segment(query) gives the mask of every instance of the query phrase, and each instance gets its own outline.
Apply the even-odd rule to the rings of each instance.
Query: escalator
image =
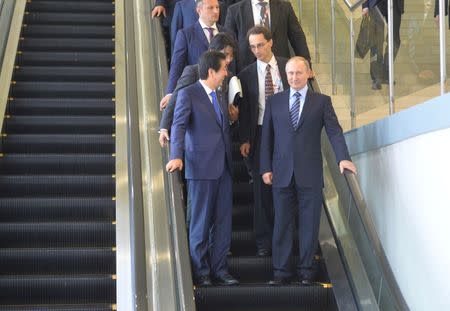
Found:
[[[240,285],[233,287],[214,286],[210,287],[195,287],[195,295],[197,310],[222,310],[251,311],[255,310],[270,311],[302,311],[337,310],[332,289],[324,263],[318,253],[315,259],[315,266],[317,273],[316,283],[309,286],[302,286],[298,281],[286,286],[271,286],[266,283],[273,278],[273,269],[271,257],[256,257],[256,244],[253,232],[253,195],[248,173],[239,151],[239,144],[237,140],[237,135],[234,135],[233,154],[233,227],[231,249],[231,254],[228,259],[230,273],[240,281]],[[298,247],[294,246],[293,254],[298,254]],[[293,268],[298,257],[294,256],[292,264]]]
[[[116,214],[115,194],[116,190],[115,171],[115,59],[114,2],[101,0],[83,1],[30,0],[27,1],[3,125],[0,150],[0,310],[80,310],[99,311],[116,309]]]

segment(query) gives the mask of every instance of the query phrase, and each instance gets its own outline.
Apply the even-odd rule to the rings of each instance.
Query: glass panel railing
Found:
[[[402,16],[399,30],[401,43],[398,47],[398,53],[392,66],[394,75],[392,84],[389,84],[389,58],[385,52],[389,42],[387,16],[388,0],[369,10],[374,25],[369,33],[371,46],[361,57],[355,57],[355,50],[363,18],[362,13],[362,1],[342,0],[318,1],[291,0],[301,20],[311,53],[313,66],[317,80],[325,94],[332,96],[335,109],[344,130],[364,125],[387,116],[392,113],[423,102],[441,94],[441,81],[445,81],[450,65],[443,66],[444,74],[441,78],[440,69],[439,28],[434,19],[434,0],[410,0],[406,5],[404,14],[399,14],[398,2],[393,0],[392,21],[392,30],[399,19],[394,16]],[[450,33],[445,19],[444,36],[448,42]],[[450,52],[446,50],[446,59],[450,57]]]
[[[347,273],[359,310],[403,311],[409,309],[399,289],[380,242],[360,191],[357,180],[353,174],[340,175],[331,146],[324,136],[322,147],[323,154],[325,159],[324,164],[325,187],[324,192],[325,210],[332,227],[335,231],[335,238],[340,248],[341,257],[347,269]]]

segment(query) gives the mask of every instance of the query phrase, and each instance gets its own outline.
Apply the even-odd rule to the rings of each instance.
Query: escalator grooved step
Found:
[[[34,38],[99,38],[114,38],[114,31],[113,27],[109,26],[69,25],[59,25],[56,27],[53,25],[26,25],[28,26],[23,28],[22,35],[23,37]]]
[[[16,56],[16,65],[21,66],[25,65],[42,66],[88,66],[92,67],[103,66],[113,66],[115,55],[110,52],[45,52],[23,51]]]
[[[17,82],[21,81],[58,82],[109,82],[113,82],[115,78],[115,70],[111,67],[86,67],[78,66],[76,67],[72,66],[68,67],[58,66],[21,66],[14,71],[13,78]]]
[[[36,51],[73,52],[77,51],[80,52],[113,52],[115,43],[113,39],[91,38],[25,38],[19,42],[19,49],[25,51]]]
[[[106,98],[110,99],[114,97],[115,86],[113,83],[99,82],[32,82],[20,81],[13,85],[12,84],[10,92],[11,97],[42,97],[59,98],[63,97],[80,98]]]
[[[113,26],[115,18],[113,14],[109,13],[110,14],[95,13],[97,14],[87,13],[57,13],[36,12],[38,13],[31,12],[24,16],[24,23],[28,25],[40,24],[53,25],[108,25]]]
[[[72,1],[57,2],[53,1],[31,1],[27,8],[29,11],[38,12],[57,12],[62,13],[66,12],[75,13],[108,13],[110,14],[114,12],[114,6],[112,1],[107,2],[97,1],[84,2]]]
[[[62,305],[61,304],[57,305],[44,305],[31,305],[9,306],[0,306],[0,311],[111,311],[115,310],[115,306],[112,304],[86,304],[72,305],[68,304]]]

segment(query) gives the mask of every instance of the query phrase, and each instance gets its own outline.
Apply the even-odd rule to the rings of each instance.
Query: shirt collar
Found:
[[[260,1],[258,0],[251,0],[252,5],[256,5],[256,4],[260,3]],[[269,3],[269,0],[266,0],[262,1],[262,2]]]
[[[209,94],[215,90],[210,89],[202,80],[199,80],[200,83],[208,95],[211,95]]]
[[[294,93],[298,92],[300,93],[302,97],[301,98],[303,101],[306,97],[306,94],[308,90],[308,84],[306,84],[305,87],[298,91],[293,89],[291,86],[290,91],[290,98],[292,98],[294,94]]]
[[[218,29],[216,24],[215,22],[212,26],[208,26],[199,19],[200,20],[198,20],[202,29],[209,28],[209,27],[213,28],[218,31]]]
[[[264,62],[260,60],[257,60],[257,65],[260,71],[265,72],[267,65],[269,63],[272,68],[276,68],[277,64],[276,58],[275,57],[273,53],[272,57],[269,62],[267,63]]]

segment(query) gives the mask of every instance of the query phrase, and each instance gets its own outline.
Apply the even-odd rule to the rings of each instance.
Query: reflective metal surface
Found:
[[[124,58],[123,26],[116,22],[116,60],[115,64],[116,68],[116,232],[117,254],[116,258],[117,262],[117,304],[118,310],[134,310],[134,297],[135,287],[132,280],[134,267],[132,263],[131,229],[130,206],[130,201],[127,154],[127,127],[126,104],[126,80]],[[116,12],[116,20],[122,16],[123,10],[119,9]],[[116,7],[121,6],[121,0],[116,0]]]
[[[21,28],[22,30],[22,23],[26,2],[25,0],[17,0],[15,3],[13,16],[10,27],[11,31],[9,33],[2,65],[1,67],[0,80],[0,114],[4,116],[9,93],[9,92],[14,66],[19,39]],[[3,118],[0,118],[0,130],[3,126]]]

